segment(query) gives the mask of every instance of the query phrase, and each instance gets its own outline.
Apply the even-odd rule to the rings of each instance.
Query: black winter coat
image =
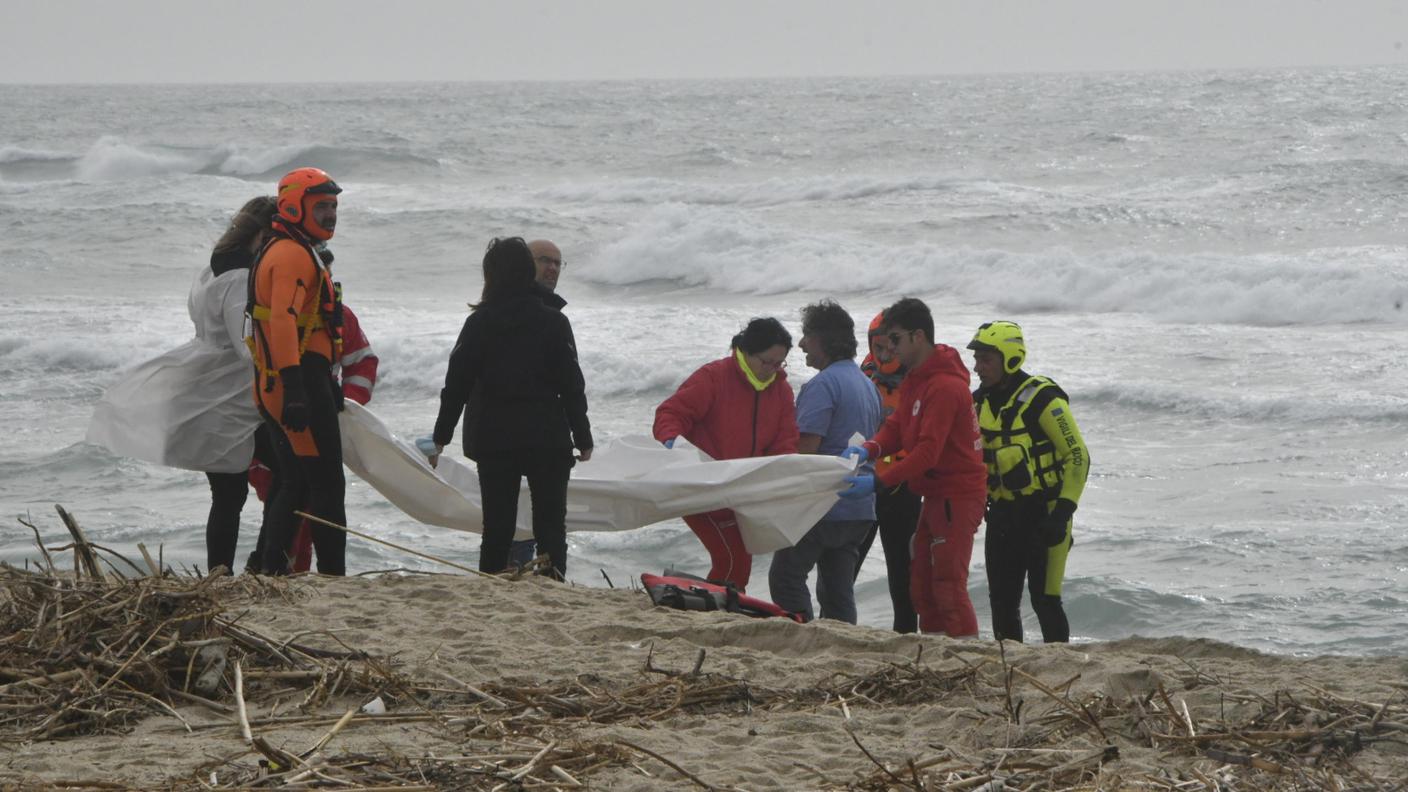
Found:
[[[547,307],[539,295],[529,292],[480,305],[467,319],[451,354],[433,439],[438,445],[449,445],[462,412],[466,423],[466,455],[479,460],[518,450],[585,450],[593,447],[582,375],[569,320],[560,311]],[[466,408],[472,394],[476,403],[473,411]]]

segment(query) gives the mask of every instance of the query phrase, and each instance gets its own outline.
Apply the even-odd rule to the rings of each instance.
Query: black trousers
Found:
[[[910,550],[923,499],[909,490],[907,486],[902,485],[895,490],[877,489],[876,496],[877,521],[860,546],[856,576],[878,532],[886,560],[888,586],[893,608],[893,630],[899,633],[914,633],[918,630],[917,616],[910,597]]]
[[[1020,611],[1024,581],[1029,591],[1032,607],[1038,619],[1044,642],[1069,642],[1069,626],[1060,595],[1060,580],[1048,581],[1048,570],[1053,560],[1059,560],[1059,568],[1064,570],[1064,554],[1068,551],[1070,539],[1064,544],[1049,549],[1040,536],[1039,527],[1047,514],[1046,504],[1040,497],[1016,502],[990,502],[986,517],[987,529],[984,548],[995,639],[1023,641],[1023,626]],[[1051,558],[1056,553],[1062,554],[1059,559]],[[1049,588],[1058,593],[1047,593]]]
[[[481,453],[477,463],[484,522],[479,564],[480,571],[496,573],[509,568],[509,552],[515,530],[521,481],[527,477],[533,513],[532,526],[539,553],[548,555],[551,561],[549,575],[559,580],[564,579],[567,563],[565,525],[567,486],[574,460],[570,449],[523,449],[492,455]]]
[[[233,574],[242,510],[249,492],[248,471],[243,470],[235,473],[206,472],[212,497],[206,525],[207,571],[222,565]],[[268,428],[262,424],[254,432],[256,458],[265,459],[272,458],[274,453],[272,441]]]
[[[337,404],[328,362],[320,356],[310,354],[304,358],[302,366],[310,416],[309,427],[318,451],[317,456],[298,456],[276,416],[264,415],[272,437],[279,468],[278,485],[266,507],[266,519],[261,534],[262,571],[267,574],[287,574],[290,567],[289,554],[300,520],[293,511],[305,509],[308,513],[345,527],[345,479]],[[339,530],[310,521],[318,573],[330,575],[345,575],[346,534]]]

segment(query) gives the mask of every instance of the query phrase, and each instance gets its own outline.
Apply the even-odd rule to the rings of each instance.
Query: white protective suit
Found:
[[[208,264],[200,269],[189,295],[188,308],[197,336],[185,344],[135,367],[109,388],[97,406],[85,439],[114,453],[172,467],[208,472],[235,473],[247,470],[253,454],[254,432],[261,420],[252,398],[253,370],[249,352],[242,339],[247,298],[248,268],[237,268],[216,276]]]

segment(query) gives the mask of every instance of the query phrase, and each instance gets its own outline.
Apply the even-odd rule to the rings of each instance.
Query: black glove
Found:
[[[309,422],[309,406],[301,369],[299,366],[290,366],[279,371],[279,378],[283,385],[283,406],[279,422],[290,431],[299,432],[307,429]]]
[[[1054,547],[1063,543],[1067,537],[1067,529],[1072,516],[1076,509],[1076,503],[1066,499],[1057,499],[1052,510],[1042,522],[1039,529],[1041,538],[1047,547]]]

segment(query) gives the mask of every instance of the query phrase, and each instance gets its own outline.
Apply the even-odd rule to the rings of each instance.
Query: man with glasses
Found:
[[[555,244],[545,239],[540,239],[527,243],[534,258],[536,273],[536,282],[548,292],[555,293],[559,277],[565,265],[561,252]],[[560,305],[553,305],[548,301],[549,307],[561,308],[567,303],[559,297]]]
[[[855,577],[859,575],[863,563],[877,536],[883,548],[887,581],[893,612],[893,630],[900,633],[915,633],[919,627],[910,595],[911,544],[920,512],[921,498],[901,482],[892,488],[877,487],[875,498],[876,522],[860,545]],[[883,324],[883,310],[872,319],[868,331],[869,353],[861,364],[861,369],[873,382],[881,400],[883,417],[888,417],[898,409],[902,382],[907,370],[895,357]],[[896,457],[882,457],[874,461],[876,471],[881,473],[898,461]]]
[[[853,435],[869,436],[882,421],[882,408],[877,390],[855,362],[857,350],[854,321],[841,305],[827,299],[803,308],[801,348],[809,365],[820,373],[800,388],[796,403],[796,419],[799,432],[798,452],[838,456],[847,448]],[[794,546],[775,551],[769,571],[769,586],[773,601],[782,608],[812,618],[812,600],[806,581],[813,567],[818,569],[817,592],[821,617],[856,624],[857,616],[854,594],[854,571],[859,559],[859,547],[875,520],[875,501],[872,497],[839,501]]]
[[[942,632],[954,638],[976,637],[979,625],[967,590],[968,570],[976,532],[983,519],[986,500],[986,475],[977,418],[969,389],[970,375],[957,350],[933,341],[934,327],[929,307],[916,298],[903,298],[885,310],[883,325],[897,357],[909,372],[901,385],[899,406],[871,439],[844,452],[865,461],[904,451],[905,456],[880,473],[860,472],[846,478],[851,487],[839,494],[844,498],[869,498],[878,486],[893,487],[903,482],[924,499],[911,548],[911,595],[922,633]]]

